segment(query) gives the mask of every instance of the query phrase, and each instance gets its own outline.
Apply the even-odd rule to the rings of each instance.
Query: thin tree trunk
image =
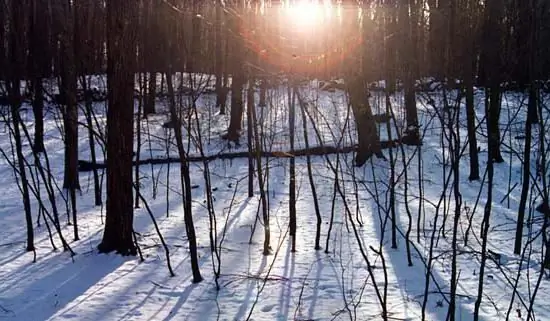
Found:
[[[467,59],[464,78],[465,92],[467,127],[468,139],[470,168],[468,180],[479,180],[479,160],[477,143],[476,132],[476,126],[475,122],[476,118],[475,113],[474,99],[473,76],[472,62],[471,62],[469,57],[465,57]]]
[[[156,96],[156,83],[157,73],[153,71],[150,71],[148,75],[149,75],[148,84],[148,88],[146,92],[146,97],[144,106],[144,110],[143,112],[145,117],[148,115],[155,114],[156,112],[155,104]]]
[[[399,13],[400,14],[402,38],[400,51],[401,51],[403,59],[402,63],[403,69],[402,71],[404,87],[404,98],[406,117],[406,129],[402,138],[401,139],[404,144],[416,146],[421,144],[420,139],[418,117],[416,102],[416,97],[413,74],[414,58],[414,47],[415,43],[412,42],[411,19],[409,15],[409,4],[402,4]],[[409,54],[412,49],[413,55]]]
[[[216,104],[217,108],[220,108],[220,114],[224,114],[225,110],[221,108],[225,103],[226,97],[224,93],[225,88],[223,86],[223,59],[224,57],[222,51],[222,30],[221,26],[222,20],[222,0],[217,0],[215,4],[215,59],[215,80],[216,100]]]
[[[233,45],[232,48],[233,55],[232,56],[232,64],[233,66],[231,84],[231,100],[230,123],[227,133],[223,138],[228,140],[237,142],[240,136],[243,112],[243,100],[242,93],[245,82],[243,66],[242,50],[240,48],[242,42],[238,35],[238,23],[236,20],[239,18],[231,17],[231,25],[233,32],[237,35],[233,35],[232,40]]]
[[[45,60],[40,58],[43,51],[47,45],[43,39],[45,35],[41,34],[44,20],[39,14],[39,10],[43,8],[39,0],[32,0],[30,11],[29,50],[30,57],[29,57],[32,62],[32,84],[33,96],[32,103],[34,119],[35,123],[33,148],[35,153],[41,153],[45,151],[44,140],[44,121],[43,119],[44,101],[41,70],[44,68]]]
[[[521,255],[522,246],[523,228],[525,217],[525,213],[530,184],[531,155],[532,129],[531,115],[528,111],[527,119],[525,125],[525,140],[524,145],[523,168],[523,176],[522,187],[519,205],[515,237],[514,250],[514,254]],[[529,93],[528,108],[537,108],[537,103],[536,88],[530,88]]]
[[[42,82],[40,76],[35,75],[33,79],[32,85],[33,91],[33,101],[32,106],[35,123],[34,130],[34,138],[33,147],[35,153],[41,153],[45,151],[44,140],[44,100]]]
[[[94,196],[95,206],[99,206],[102,205],[102,194],[99,174],[98,170],[95,165],[97,162],[96,149],[95,151],[96,141],[94,134],[93,116],[93,112],[94,114],[92,101],[89,96],[85,101],[85,111],[86,125],[88,128],[88,140],[90,151],[90,155],[93,166]],[[86,78],[88,76],[82,75],[82,85],[85,92],[88,90],[88,82]]]
[[[296,178],[295,157],[290,157],[289,180],[289,234],[291,237],[292,242],[292,247],[291,251],[294,252],[296,251],[296,230],[297,226],[296,203]],[[289,117],[289,127],[290,149],[292,155],[294,151],[295,129],[295,111],[296,93],[293,87],[292,88],[289,84],[288,89]]]
[[[176,109],[176,104],[174,94],[174,90],[172,82],[172,74],[168,73],[166,76],[169,96],[169,102],[170,116],[173,124],[177,148],[180,159],[181,183],[181,188],[183,192],[184,214],[184,218],[189,246],[191,266],[193,277],[193,283],[197,283],[202,281],[198,259],[196,236],[192,212],[192,200],[191,185],[189,163],[183,142],[182,129],[181,131],[182,124],[181,117]]]

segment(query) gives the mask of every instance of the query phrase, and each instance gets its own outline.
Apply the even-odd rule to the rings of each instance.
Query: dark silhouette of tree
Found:
[[[30,75],[32,78],[32,90],[33,94],[32,101],[33,113],[35,122],[34,131],[34,143],[33,147],[35,153],[41,153],[45,151],[44,142],[44,93],[42,83],[43,76],[47,75],[47,67],[49,64],[47,60],[48,40],[48,30],[45,15],[45,6],[43,1],[35,0],[31,0],[29,8],[29,12],[30,16],[29,21],[29,59],[31,63],[30,70]]]
[[[502,45],[503,30],[502,21],[504,8],[502,0],[490,0],[486,2],[484,17],[484,22],[482,34],[483,44],[481,59],[483,67],[481,77],[487,86],[486,91],[487,118],[488,126],[488,142],[491,146],[490,150],[492,159],[497,163],[503,162],[500,149],[500,142],[501,138],[499,124],[501,105],[501,87],[503,62]]]
[[[35,251],[34,240],[34,236],[28,177],[23,150],[20,127],[22,123],[20,112],[22,103],[21,86],[21,79],[25,67],[24,42],[25,25],[24,12],[24,3],[17,0],[12,0],[10,3],[10,18],[9,22],[10,30],[8,41],[8,61],[10,62],[7,69],[8,79],[7,85],[8,99],[10,107],[12,128],[17,162],[17,170],[16,175],[19,179],[18,183],[22,198],[26,223],[27,240],[26,251]]]
[[[472,7],[473,1],[468,0],[461,8],[459,15],[459,25],[463,27],[462,33],[458,33],[461,40],[462,50],[462,55],[461,60],[464,66],[462,76],[465,95],[468,140],[470,167],[469,180],[479,180],[479,159],[476,132],[476,121],[474,101],[474,68],[476,63],[475,54],[475,49],[476,43],[475,38],[468,36],[476,32],[475,17],[475,13]]]
[[[238,141],[242,127],[242,119],[244,110],[243,101],[243,89],[246,82],[246,78],[244,72],[243,51],[242,47],[243,43],[239,34],[239,28],[240,18],[234,11],[228,19],[230,21],[231,31],[231,39],[227,40],[232,42],[230,59],[232,68],[231,71],[231,85],[230,122],[227,133],[223,137],[230,141]]]
[[[66,2],[61,2],[60,7],[57,13],[59,20],[64,22],[59,36],[61,45],[61,83],[60,90],[64,123],[65,163],[63,188],[67,189],[70,198],[71,210],[73,219],[74,235],[75,240],[79,239],[78,233],[76,201],[76,190],[80,189],[78,170],[78,118],[77,93],[77,78],[76,49],[77,43],[75,25],[76,12],[74,3]]]
[[[107,27],[109,31],[107,43],[108,66],[107,70],[108,84],[108,97],[109,105],[107,115],[107,179],[106,222],[102,241],[98,247],[100,252],[105,253],[114,251],[123,255],[136,255],[136,248],[133,241],[133,178],[132,172],[134,96],[134,76],[136,61],[136,30],[135,25],[137,13],[137,6],[133,1],[119,0],[108,0],[106,4],[107,14]]]
[[[404,99],[406,118],[406,128],[402,138],[402,142],[409,145],[417,145],[421,144],[420,139],[418,117],[416,102],[415,79],[414,66],[416,58],[415,44],[412,40],[413,30],[417,28],[415,24],[415,15],[414,0],[409,0],[409,3],[401,4],[399,12],[400,29],[402,36],[400,51],[402,59],[402,74],[404,94]],[[410,11],[414,17],[411,16]]]

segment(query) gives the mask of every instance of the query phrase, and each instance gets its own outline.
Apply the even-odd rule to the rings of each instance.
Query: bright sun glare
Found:
[[[286,12],[290,21],[296,28],[301,29],[308,29],[313,28],[321,24],[325,18],[329,13],[329,9],[328,4],[313,0],[299,0],[295,2],[286,6]]]

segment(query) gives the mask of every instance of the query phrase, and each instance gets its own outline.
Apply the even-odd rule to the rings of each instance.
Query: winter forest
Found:
[[[23,321],[58,320],[359,320],[550,320],[550,3],[545,0],[245,0],[0,0],[0,319]]]

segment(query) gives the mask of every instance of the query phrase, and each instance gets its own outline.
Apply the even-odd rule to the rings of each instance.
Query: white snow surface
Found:
[[[361,168],[353,168],[353,154],[313,156],[311,162],[322,217],[321,250],[314,250],[316,220],[305,157],[296,157],[297,219],[296,252],[292,253],[288,229],[289,187],[289,158],[263,158],[263,165],[269,167],[267,182],[272,252],[270,256],[262,256],[263,228],[257,178],[253,198],[247,195],[248,159],[214,160],[209,163],[212,181],[218,246],[221,239],[221,274],[217,291],[214,277],[202,161],[191,164],[194,221],[199,249],[199,263],[204,281],[193,285],[184,220],[178,164],[140,166],[141,190],[156,219],[170,250],[170,260],[176,276],[169,277],[164,250],[144,206],[135,209],[135,229],[144,259],[97,253],[103,230],[104,209],[93,205],[93,187],[91,173],[79,173],[82,190],[77,201],[80,241],[73,241],[72,226],[68,226],[63,194],[57,192],[64,236],[77,254],[73,257],[64,251],[55,232],[53,238],[58,251],[53,250],[43,218],[39,227],[35,222],[36,263],[32,253],[25,252],[26,234],[22,200],[11,169],[4,158],[0,159],[0,221],[0,320],[381,320],[381,306],[374,284],[379,290],[391,320],[421,320],[431,237],[435,229],[436,241],[427,293],[426,320],[443,320],[447,319],[450,288],[452,227],[455,208],[454,197],[449,186],[435,226],[436,206],[442,197],[443,179],[449,174],[448,144],[442,141],[442,123],[434,114],[443,112],[442,94],[436,93],[418,95],[418,105],[423,137],[421,173],[417,147],[404,146],[408,180],[406,200],[401,148],[391,150],[396,161],[396,200],[397,249],[391,247],[391,217],[389,213],[390,161],[374,158]],[[541,270],[542,253],[542,215],[531,210],[524,231],[525,256],[513,255],[513,245],[521,185],[523,141],[514,138],[524,132],[525,107],[520,108],[524,95],[506,93],[501,117],[504,163],[495,164],[494,193],[487,248],[500,255],[500,265],[494,260],[487,260],[480,320],[504,320],[511,306],[510,320],[524,320]],[[460,162],[460,190],[462,202],[457,239],[458,284],[455,320],[471,320],[478,291],[481,241],[481,224],[487,193],[481,181],[468,181],[468,151],[466,147]],[[320,143],[308,119],[309,145],[351,146],[356,140],[355,126],[342,92],[327,93],[300,87],[300,93],[308,103],[308,108],[322,137]],[[269,92],[269,106],[256,108],[266,150],[289,150],[287,88]],[[198,100],[197,107],[205,154],[247,150],[245,112],[241,145],[229,147],[220,137],[227,127],[229,116],[218,114],[211,95]],[[141,159],[166,157],[167,130],[161,124],[167,120],[165,100],[159,99],[157,103],[159,114],[140,121],[142,132]],[[46,146],[53,176],[58,184],[63,184],[63,153],[60,124],[52,109],[46,116]],[[544,274],[533,304],[534,317],[538,320],[550,320],[550,287]],[[478,130],[481,177],[484,173],[487,157],[484,121]],[[88,160],[90,154],[86,128],[80,127],[80,159]],[[301,113],[296,108],[296,149],[305,147]],[[0,147],[11,156],[9,133],[5,122],[0,122]],[[408,267],[405,236],[409,222],[406,204],[411,212],[412,228],[410,233],[412,265]],[[478,121],[483,121],[483,90],[476,91],[476,109]],[[465,108],[461,105],[461,148],[466,146]],[[371,101],[375,114],[383,110],[384,97],[373,95]],[[105,122],[104,104],[96,103],[94,107],[100,124]],[[534,126],[533,165],[537,158],[539,130]],[[197,142],[185,139],[190,155],[198,155]],[[22,115],[32,134],[33,120],[30,109]],[[396,125],[401,128],[404,116],[402,108],[396,108]],[[540,200],[539,194],[532,194],[528,206],[532,209]],[[178,157],[172,134],[168,155]],[[335,189],[335,174],[331,166],[337,167],[341,194]],[[38,203],[32,198],[33,220],[37,221]],[[392,106],[401,106],[403,99],[399,93],[392,100]],[[28,161],[34,163],[27,141],[24,146]],[[379,125],[381,137],[387,139],[386,125]],[[329,223],[333,214],[333,226],[327,241]],[[423,184],[422,203],[419,190],[420,178]],[[384,154],[389,159],[390,149],[385,149]],[[511,303],[516,281],[517,291]],[[98,146],[99,159],[104,156]]]

